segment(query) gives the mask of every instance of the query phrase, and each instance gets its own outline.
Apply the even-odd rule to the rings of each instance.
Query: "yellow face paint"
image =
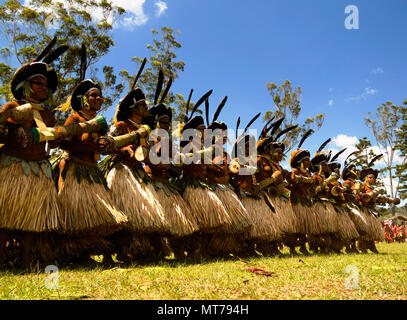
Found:
[[[82,98],[82,107],[85,109],[90,109],[90,107],[88,99],[86,95],[85,94]]]

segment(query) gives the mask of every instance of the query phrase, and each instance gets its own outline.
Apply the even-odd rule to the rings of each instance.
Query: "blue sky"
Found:
[[[246,124],[258,111],[264,113],[274,106],[265,84],[270,81],[280,84],[287,79],[295,86],[302,86],[302,118],[321,113],[326,113],[326,120],[321,130],[308,139],[304,146],[314,152],[323,141],[330,137],[336,139],[338,145],[332,142],[328,147],[336,149],[355,142],[355,137],[373,137],[363,121],[367,111],[374,112],[379,105],[389,100],[398,105],[406,100],[407,68],[406,56],[407,2],[403,0],[374,1],[370,0],[314,0],[310,1],[296,0],[277,1],[273,0],[242,1],[230,0],[167,0],[163,1],[151,0],[114,0],[129,11],[130,25],[124,26],[122,21],[112,34],[116,45],[108,56],[101,59],[99,67],[105,64],[114,66],[117,71],[124,69],[136,72],[135,64],[130,61],[133,56],[143,57],[148,55],[146,45],[152,41],[151,30],[166,26],[182,32],[176,39],[183,45],[177,52],[178,58],[186,62],[185,70],[173,84],[172,91],[186,95],[194,88],[194,99],[198,98],[209,89],[215,90],[210,99],[212,114],[223,97],[228,95],[228,101],[220,117],[233,128],[239,115]],[[347,15],[344,8],[349,5],[357,5],[359,16],[359,29],[347,30],[344,24]],[[262,122],[258,119],[253,127],[261,130]],[[104,116],[113,117],[115,105]]]
[[[407,2],[401,0],[379,1],[328,1],[324,0],[302,1],[234,1],[228,0],[216,1],[176,0],[164,2],[167,7],[158,18],[156,1],[140,1],[145,19],[144,23],[131,29],[120,27],[112,33],[117,47],[100,62],[129,70],[136,67],[130,63],[131,56],[147,56],[146,44],[151,42],[151,30],[167,26],[182,32],[177,39],[183,46],[177,52],[178,58],[186,62],[185,70],[173,84],[172,91],[186,95],[193,87],[195,100],[208,89],[215,90],[210,99],[212,113],[224,96],[228,95],[228,101],[221,115],[222,119],[233,128],[239,115],[245,123],[258,112],[264,113],[274,106],[266,87],[266,83],[271,81],[280,84],[287,79],[295,86],[302,86],[302,118],[321,113],[327,114],[323,127],[306,142],[305,146],[314,151],[327,138],[337,138],[338,145],[332,142],[329,147],[338,149],[354,142],[355,138],[366,136],[373,140],[371,133],[364,123],[366,112],[375,112],[376,108],[388,100],[400,105],[406,98],[407,66],[405,56],[407,45],[405,39],[407,28]],[[359,29],[346,30],[344,22],[349,15],[344,12],[348,5],[357,5],[359,16]],[[260,129],[263,123],[258,120],[253,127]]]
[[[130,59],[136,55],[142,57],[147,55],[146,45],[151,42],[151,30],[166,26],[182,32],[177,38],[183,47],[177,51],[178,58],[186,62],[185,70],[175,82],[171,90],[186,95],[192,87],[196,99],[209,89],[215,90],[210,99],[213,112],[220,100],[227,94],[228,101],[220,117],[233,127],[239,115],[247,122],[255,113],[268,111],[273,105],[265,84],[270,81],[280,84],[287,79],[295,86],[302,86],[302,116],[306,117],[321,113],[327,113],[323,128],[307,142],[311,148],[329,137],[333,138],[340,134],[361,137],[365,136],[372,137],[363,120],[367,111],[374,112],[381,103],[389,100],[398,105],[406,99],[407,67],[405,56],[407,47],[405,39],[407,28],[407,3],[401,0],[385,1],[251,1],[216,1],[176,0],[166,2],[167,9],[157,18],[154,1],[146,1],[143,6],[147,21],[131,30],[120,27],[112,33],[117,46],[100,62],[113,65],[118,69],[136,70]],[[350,4],[357,5],[359,12],[359,30],[346,30],[344,23],[346,18],[345,7]],[[258,120],[256,124],[259,129],[262,123]]]

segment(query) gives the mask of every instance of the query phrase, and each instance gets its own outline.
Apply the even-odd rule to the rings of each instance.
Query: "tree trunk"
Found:
[[[393,186],[392,175],[392,171],[390,166],[389,170],[390,182],[390,189],[391,193],[390,193],[392,198],[394,198]],[[391,207],[392,216],[395,216],[395,204],[393,203],[392,202]]]

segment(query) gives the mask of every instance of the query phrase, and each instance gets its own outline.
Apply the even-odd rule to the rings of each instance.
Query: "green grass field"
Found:
[[[407,243],[401,244],[395,243],[391,244],[381,243],[376,246],[381,254],[321,255],[290,257],[287,251],[283,251],[283,257],[265,258],[261,257],[244,260],[235,257],[225,260],[197,261],[185,261],[165,260],[159,263],[127,266],[108,269],[100,267],[92,268],[74,267],[59,269],[58,289],[47,289],[54,283],[51,275],[41,271],[23,274],[8,272],[0,272],[0,299],[110,299],[176,300],[187,299],[242,299],[246,300],[293,299],[380,299],[407,299]],[[260,275],[246,270],[253,267],[260,268],[270,272],[271,276]]]

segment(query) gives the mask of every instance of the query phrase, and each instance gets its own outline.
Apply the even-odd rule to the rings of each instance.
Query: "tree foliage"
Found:
[[[401,124],[396,133],[396,148],[400,151],[403,162],[400,164],[396,165],[396,175],[399,179],[399,183],[398,190],[400,199],[407,199],[407,99],[400,108],[401,120]]]
[[[61,2],[46,0],[32,0],[29,6],[22,5],[18,0],[7,0],[0,7],[0,15],[1,35],[7,42],[8,46],[0,50],[1,57],[9,63],[0,63],[0,99],[4,102],[12,98],[10,92],[10,81],[16,69],[22,65],[31,62],[46,46],[55,35],[58,39],[56,46],[68,44],[70,49],[57,61],[53,61],[53,65],[58,74],[60,80],[55,96],[57,104],[63,103],[71,93],[74,86],[79,82],[80,49],[83,42],[87,48],[87,72],[86,77],[98,81],[103,86],[105,99],[104,109],[121,94],[123,84],[117,83],[113,68],[109,66],[103,66],[100,71],[96,66],[97,62],[110,51],[114,44],[110,35],[114,22],[120,15],[124,13],[124,9],[114,6],[107,0],[98,1],[88,0],[69,0]],[[62,123],[67,114],[57,114],[58,121]]]
[[[395,166],[394,159],[398,147],[396,142],[398,129],[399,131],[401,116],[401,107],[394,105],[392,102],[388,101],[377,108],[375,116],[374,116],[369,112],[365,120],[366,125],[368,126],[375,138],[381,153],[382,153],[385,164],[384,172],[387,172],[387,176],[390,181],[390,197],[396,197],[398,192],[398,182],[396,182],[396,186],[393,185],[398,179],[397,175],[394,175],[397,171]],[[393,215],[394,213],[394,204],[393,206]]]
[[[315,131],[319,130],[323,124],[325,116],[325,114],[318,114],[313,117],[309,117],[301,124],[297,123],[302,110],[301,105],[301,97],[302,91],[301,87],[293,88],[290,81],[286,80],[282,85],[278,86],[274,83],[271,82],[267,84],[267,88],[273,100],[274,106],[274,110],[267,111],[263,120],[266,121],[274,116],[277,118],[285,117],[281,130],[289,126],[299,124],[298,128],[289,132],[288,134],[284,135],[284,142],[287,146],[286,151],[288,152],[296,146],[304,133],[311,128]]]
[[[173,84],[185,67],[185,62],[180,60],[176,60],[177,56],[175,50],[181,48],[181,44],[176,40],[176,36],[180,34],[180,31],[174,32],[173,28],[163,27],[159,31],[152,29],[153,40],[152,44],[147,45],[150,54],[147,58],[147,62],[143,72],[136,84],[144,90],[147,100],[153,104],[158,77],[159,69],[163,71],[165,82],[172,76]],[[184,119],[185,113],[186,100],[183,94],[175,93],[170,89],[164,102],[171,106],[174,113],[173,120],[180,121]],[[126,71],[121,71],[121,75],[127,80],[129,90],[134,82],[136,73],[144,58],[142,57],[133,57],[132,61],[136,62],[138,66],[133,75]]]
[[[370,161],[375,156],[373,150],[371,149],[372,145],[370,140],[366,137],[362,137],[364,138],[359,138],[359,142],[354,146],[358,149],[358,152],[355,157],[350,158],[355,160],[351,161],[358,167],[363,168],[367,168],[368,165]]]

